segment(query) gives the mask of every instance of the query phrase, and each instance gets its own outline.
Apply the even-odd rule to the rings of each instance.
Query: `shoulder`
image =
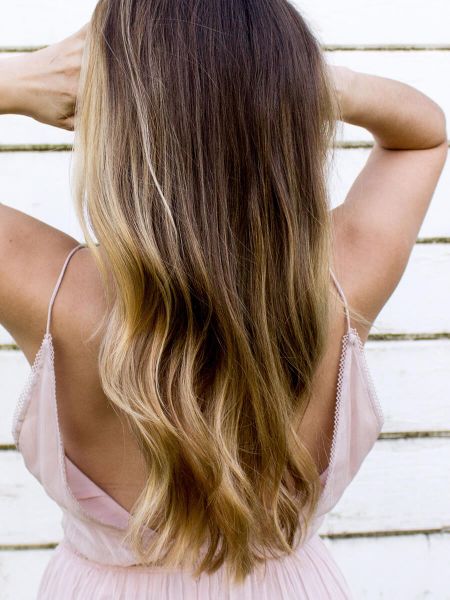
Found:
[[[0,204],[0,323],[12,336],[23,350],[30,348],[29,354],[33,353],[32,348],[39,345],[45,332],[48,307],[51,295],[65,260],[71,250],[80,243],[73,237],[19,210]]]

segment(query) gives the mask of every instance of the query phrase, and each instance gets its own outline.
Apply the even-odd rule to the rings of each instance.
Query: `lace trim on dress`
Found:
[[[325,496],[328,492],[329,484],[334,470],[337,439],[337,434],[342,401],[342,386],[345,362],[347,353],[350,331],[349,331],[342,336],[341,345],[341,352],[338,369],[338,376],[336,390],[336,396],[334,416],[334,421],[332,442],[330,450],[330,455],[326,472],[325,482],[323,486],[322,495]]]
[[[384,423],[384,415],[367,361],[364,345],[356,328],[350,327],[347,332],[342,336],[342,347],[338,370],[338,376],[336,390],[336,398],[334,418],[334,425],[332,443],[330,451],[329,464],[325,471],[326,475],[325,481],[323,487],[323,494],[328,493],[328,485],[334,471],[338,429],[341,410],[341,405],[343,400],[342,393],[342,389],[344,370],[349,344],[355,343],[358,350],[368,387],[369,395],[374,412],[381,430]]]
[[[30,368],[24,387],[21,392],[18,399],[13,416],[12,425],[12,436],[17,449],[19,450],[19,439],[22,426],[34,387],[37,380],[37,374],[41,371],[43,364],[42,358],[43,356],[45,347],[50,338],[49,334],[45,334],[38,351]]]

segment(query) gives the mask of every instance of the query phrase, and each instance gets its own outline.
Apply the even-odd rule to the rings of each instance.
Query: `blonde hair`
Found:
[[[335,130],[332,94],[320,46],[300,14],[285,0],[184,1],[100,0],[94,11],[84,55],[75,124],[74,195],[78,217],[103,278],[108,300],[99,355],[100,377],[105,394],[135,435],[149,471],[146,484],[133,508],[125,540],[143,563],[175,567],[193,565],[197,576],[226,565],[227,573],[238,583],[266,558],[293,552],[297,534],[304,540],[320,494],[319,471],[296,430],[309,400],[312,377],[324,349],[328,329],[330,222],[326,182],[326,161]],[[147,527],[155,531],[147,542],[143,534]]]

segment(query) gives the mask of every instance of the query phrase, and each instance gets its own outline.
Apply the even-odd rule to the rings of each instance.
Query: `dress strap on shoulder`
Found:
[[[79,244],[71,250],[66,258],[54,288],[52,295],[50,299],[48,310],[46,330],[46,335],[48,335],[50,331],[50,324],[52,309],[55,299],[66,269],[70,259],[75,252],[79,249],[86,246],[83,244]]]
[[[345,313],[347,322],[347,330],[350,331],[351,327],[349,308],[347,300],[343,290],[336,277],[333,271],[330,266],[330,273],[339,294],[344,304]]]

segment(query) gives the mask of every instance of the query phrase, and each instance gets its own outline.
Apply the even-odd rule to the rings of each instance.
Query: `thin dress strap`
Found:
[[[342,288],[339,283],[332,269],[330,267],[330,273],[339,294],[344,304],[345,313],[347,322],[347,330],[350,331],[351,329],[351,325],[349,309],[347,300]]]
[[[85,246],[84,244],[79,244],[71,250],[66,258],[56,283],[49,303],[47,320],[46,331],[47,336],[50,332],[50,324],[52,309],[57,293],[64,275],[65,271],[70,259],[75,252],[79,249]]]

